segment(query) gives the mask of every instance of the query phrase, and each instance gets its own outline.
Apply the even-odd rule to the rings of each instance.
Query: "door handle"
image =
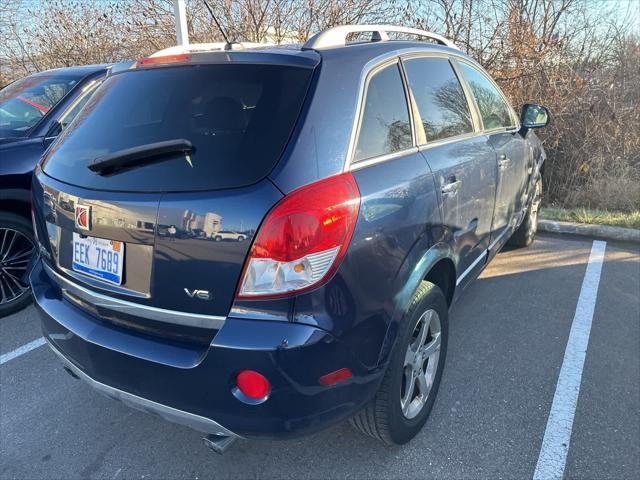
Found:
[[[509,166],[511,159],[504,154],[502,154],[499,159],[498,164],[500,169],[505,169]]]
[[[449,183],[448,183],[442,187],[441,191],[444,196],[448,195],[452,195],[457,193],[461,185],[462,181],[461,180],[457,180]]]

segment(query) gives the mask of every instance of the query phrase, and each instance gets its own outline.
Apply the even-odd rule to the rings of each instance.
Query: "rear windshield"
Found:
[[[0,138],[10,138],[26,136],[29,132],[80,80],[82,76],[76,76],[49,74],[41,74],[24,78],[11,83],[0,91]]]
[[[205,190],[236,187],[254,183],[267,175],[282,154],[300,112],[312,74],[312,69],[292,66],[245,64],[209,64],[134,70],[108,78],[65,131],[45,157],[43,167],[46,174],[61,181],[93,189],[148,192]],[[105,156],[128,149],[174,140],[186,140],[194,147],[188,154],[177,152],[138,166],[101,174],[88,169],[89,164]]]

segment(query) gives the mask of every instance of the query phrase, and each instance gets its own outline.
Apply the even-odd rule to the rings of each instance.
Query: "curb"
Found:
[[[538,219],[538,231],[585,236],[603,239],[640,244],[640,230],[602,225],[597,225],[577,223],[546,220]]]

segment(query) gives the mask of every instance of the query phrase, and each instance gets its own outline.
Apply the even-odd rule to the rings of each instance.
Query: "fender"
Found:
[[[386,364],[392,351],[401,322],[415,292],[421,283],[436,263],[443,259],[450,259],[457,267],[457,263],[449,245],[443,240],[425,249],[426,238],[416,244],[407,257],[396,277],[397,282],[401,284],[394,300],[394,311],[382,345],[378,361],[378,366]]]

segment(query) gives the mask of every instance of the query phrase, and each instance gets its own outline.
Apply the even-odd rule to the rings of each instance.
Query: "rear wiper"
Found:
[[[87,167],[94,172],[100,175],[105,176],[113,175],[119,171],[128,170],[137,167],[153,163],[164,161],[174,154],[179,153],[184,153],[186,161],[191,165],[191,160],[189,154],[194,148],[191,142],[185,139],[175,139],[166,141],[158,142],[121,150],[112,153],[95,159]]]

